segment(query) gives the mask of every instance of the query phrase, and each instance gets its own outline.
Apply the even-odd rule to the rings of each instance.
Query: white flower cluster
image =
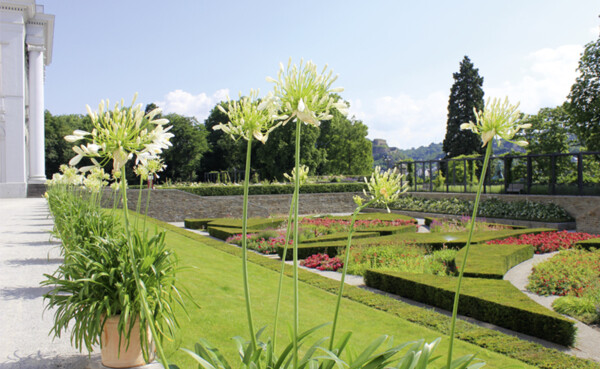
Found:
[[[78,154],[70,160],[69,165],[74,166],[78,164],[83,157],[89,157],[94,165],[79,168],[81,172],[86,172],[96,166],[100,167],[108,161],[113,159],[113,174],[119,171],[126,163],[130,159],[136,156],[136,163],[144,163],[149,160],[158,158],[162,151],[171,145],[170,140],[174,135],[168,132],[171,127],[165,127],[169,121],[165,119],[154,119],[162,111],[158,108],[144,115],[141,104],[134,106],[137,94],[130,107],[124,106],[123,100],[114,106],[114,110],[108,110],[109,100],[103,101],[99,104],[98,112],[94,112],[87,106],[88,113],[92,121],[93,127],[92,133],[76,129],[73,134],[65,137],[68,142],[87,141],[85,145],[74,146],[73,150]]]
[[[300,175],[299,182],[300,180],[300,185],[302,185],[307,182],[308,179],[309,167],[305,165],[301,165],[299,171]],[[291,174],[292,175],[285,173],[283,174],[286,179],[290,182],[294,183],[295,182],[296,174],[296,168],[293,168]]]
[[[514,136],[519,130],[530,128],[532,124],[517,124],[522,118],[518,108],[520,104],[511,105],[506,97],[503,103],[497,98],[487,100],[484,110],[480,111],[474,110],[476,118],[476,122],[462,123],[460,128],[464,130],[470,130],[476,134],[480,134],[483,142],[484,148],[488,142],[492,141],[496,135],[508,141],[523,147],[528,145],[528,142],[523,140],[513,141]]]
[[[335,102],[334,98],[331,94],[344,91],[342,87],[330,88],[337,78],[331,71],[327,72],[327,65],[323,68],[322,72],[318,73],[316,65],[309,60],[305,65],[302,59],[299,66],[291,65],[291,57],[286,70],[281,62],[277,80],[267,76],[267,81],[275,84],[274,90],[265,98],[283,112],[281,119],[285,119],[284,124],[295,117],[304,123],[319,126],[321,120],[330,120],[332,116],[329,111],[334,107],[344,115],[348,114],[348,105],[342,101]]]
[[[369,180],[365,179],[365,183],[367,184],[368,192],[364,189],[363,192],[366,197],[372,199],[369,201],[375,204],[385,205],[388,212],[390,212],[388,205],[397,199],[403,193],[407,191],[408,187],[407,183],[402,184],[402,175],[398,173],[397,168],[382,171],[378,165],[374,170],[374,171]],[[355,195],[354,200],[358,206],[362,206],[363,199]]]

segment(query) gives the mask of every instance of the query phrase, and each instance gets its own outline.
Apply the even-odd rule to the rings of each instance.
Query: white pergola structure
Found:
[[[0,0],[0,197],[26,197],[33,187],[42,188],[46,180],[45,171],[44,120],[44,74],[45,66],[51,64],[54,27],[54,15],[45,14],[43,5],[36,5],[35,0]]]

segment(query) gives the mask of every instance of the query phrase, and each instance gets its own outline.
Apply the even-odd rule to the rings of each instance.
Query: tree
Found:
[[[202,171],[204,172],[239,169],[244,168],[244,164],[246,149],[245,143],[240,141],[236,142],[231,137],[220,130],[214,130],[213,127],[221,123],[225,124],[229,120],[227,115],[220,110],[215,106],[211,111],[204,124],[207,134],[207,139],[209,150],[205,155],[202,166]],[[227,102],[220,102],[219,104],[227,110]],[[257,145],[257,142],[253,142],[253,151]],[[251,154],[254,158],[255,151]]]
[[[295,144],[295,122],[288,122],[285,126],[279,127],[271,132],[267,141],[264,145],[260,144],[257,149],[256,158],[253,167],[258,170],[262,178],[266,178],[283,180],[283,173],[290,173],[294,166]],[[310,174],[314,174],[316,170],[325,160],[326,153],[324,148],[317,147],[316,143],[320,133],[320,129],[311,125],[303,125],[301,129],[300,151],[301,153],[300,164],[310,167]]]
[[[448,110],[447,129],[445,138],[443,142],[443,149],[447,158],[476,153],[482,154],[482,142],[480,137],[476,134],[468,130],[461,130],[459,125],[471,121],[475,121],[474,108],[481,110],[484,105],[483,97],[484,93],[482,89],[483,77],[479,76],[478,71],[466,55],[460,64],[460,69],[458,73],[454,73],[453,77],[455,81],[451,88],[448,106]]]
[[[580,141],[588,150],[595,151],[600,151],[600,37],[595,42],[591,42],[587,44],[579,62],[578,72],[580,73],[572,87],[568,99],[567,109],[572,116],[569,123],[574,132]]]
[[[208,151],[207,133],[205,127],[192,117],[187,117],[176,114],[170,114],[163,117],[169,120],[169,125],[173,127],[169,131],[175,135],[171,141],[173,146],[164,151],[163,157],[164,161],[167,166],[163,173],[160,174],[161,179],[169,179],[173,181],[197,181],[199,177],[203,155]]]
[[[570,116],[563,106],[559,106],[554,108],[543,108],[539,110],[538,114],[529,116],[522,122],[532,124],[531,129],[524,130],[525,133],[524,138],[529,144],[526,148],[528,154],[561,153],[565,153],[569,151],[570,144],[568,128],[568,123]]]
[[[369,174],[372,170],[373,164],[372,144],[370,140],[366,138],[369,128],[360,121],[347,118],[334,108],[332,111],[333,119],[321,122],[320,130],[320,134],[316,142],[316,146],[325,150],[325,160],[317,170],[318,174],[340,175],[338,174],[361,175]]]
[[[72,148],[75,144],[66,141],[64,137],[73,133],[75,129],[91,131],[91,121],[89,117],[75,114],[54,116],[47,110],[45,112],[45,162],[46,178],[52,178],[53,173],[58,173],[60,165],[68,163],[75,154]],[[86,159],[82,162],[86,163],[90,159]]]

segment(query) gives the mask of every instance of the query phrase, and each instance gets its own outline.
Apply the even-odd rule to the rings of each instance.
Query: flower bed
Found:
[[[535,266],[532,273],[529,278],[529,283],[527,287],[530,291],[542,295],[557,295],[562,296],[567,295],[581,296],[592,288],[597,288],[600,284],[600,251],[591,252],[582,250],[565,250],[554,256],[550,259]]]
[[[321,271],[336,271],[343,267],[343,263],[339,258],[335,257],[331,258],[326,254],[315,254],[301,261],[301,265],[310,268],[314,268]]]
[[[543,232],[536,234],[523,234],[517,237],[510,237],[500,240],[493,240],[486,242],[489,244],[528,244],[533,246],[536,254],[546,253],[566,249],[572,248],[577,242],[597,237],[588,233],[560,231],[562,232]]]

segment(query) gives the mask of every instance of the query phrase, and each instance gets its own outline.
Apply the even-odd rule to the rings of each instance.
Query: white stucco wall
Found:
[[[0,197],[26,197],[28,183],[43,183],[44,154],[43,87],[44,67],[51,62],[54,22],[54,16],[43,13],[43,6],[35,4],[35,0],[1,0],[0,5]]]

